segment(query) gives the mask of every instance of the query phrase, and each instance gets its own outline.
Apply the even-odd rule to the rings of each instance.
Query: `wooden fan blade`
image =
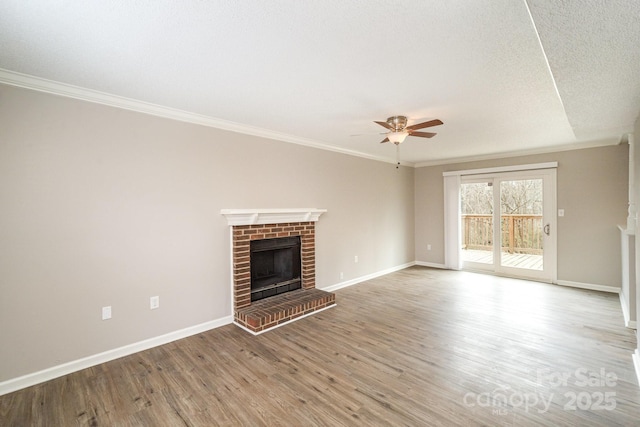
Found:
[[[426,138],[430,138],[436,135],[436,133],[428,132],[411,132],[410,131],[409,136],[413,136]]]
[[[378,121],[374,121],[374,123],[376,123],[390,130],[394,130],[394,128],[392,126],[385,122]]]
[[[443,123],[440,119],[435,119],[433,120],[409,126],[406,127],[406,130],[415,130],[433,126],[442,125]]]
[[[380,142],[383,143],[389,142],[389,140],[390,139],[386,138]]]

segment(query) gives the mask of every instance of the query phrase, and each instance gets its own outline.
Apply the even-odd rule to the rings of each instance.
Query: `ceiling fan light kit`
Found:
[[[408,121],[406,116],[392,116],[387,119],[386,122],[378,121],[374,122],[384,127],[390,131],[382,142],[380,143],[391,142],[396,145],[398,145],[404,141],[407,136],[412,136],[426,138],[430,138],[436,135],[436,133],[428,132],[415,132],[420,129],[444,124],[441,120],[436,119],[421,123],[407,126]]]
[[[395,132],[391,132],[387,135],[387,139],[391,142],[397,145],[403,142],[409,134],[409,133],[405,131],[397,132],[393,131]]]

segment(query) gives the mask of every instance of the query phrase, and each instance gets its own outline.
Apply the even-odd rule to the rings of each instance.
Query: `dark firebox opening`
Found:
[[[251,288],[251,302],[301,288],[301,253],[300,236],[250,241]]]

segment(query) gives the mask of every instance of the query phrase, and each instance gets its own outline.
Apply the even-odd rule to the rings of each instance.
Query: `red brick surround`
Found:
[[[270,328],[318,310],[329,307],[335,304],[335,294],[315,289],[315,222],[304,222],[233,226],[232,232],[234,319],[237,323],[256,333]],[[250,242],[254,240],[300,236],[301,244],[301,289],[257,301],[252,305],[251,299]]]
[[[315,222],[292,223],[233,226],[233,266],[234,288],[234,311],[251,305],[250,294],[251,279],[250,274],[250,241],[255,240],[284,237],[300,236],[301,243],[302,283],[302,289],[308,289],[315,288]]]

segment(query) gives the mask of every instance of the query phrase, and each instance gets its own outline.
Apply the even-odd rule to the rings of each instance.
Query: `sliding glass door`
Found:
[[[494,270],[494,205],[493,178],[471,178],[463,180],[460,185],[461,215],[462,255],[463,267],[469,269]]]
[[[462,177],[460,185],[461,214],[460,219],[462,265],[464,269],[490,271],[510,276],[550,281],[555,277],[555,169],[494,174],[489,176],[472,176]]]

